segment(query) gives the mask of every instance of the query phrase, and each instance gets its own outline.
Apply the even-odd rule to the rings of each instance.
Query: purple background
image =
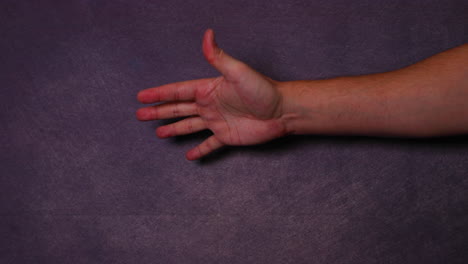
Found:
[[[0,126],[0,263],[375,263],[462,263],[468,261],[468,140],[466,136],[421,140],[315,136],[289,137],[259,146],[227,148],[200,162],[189,162],[184,159],[184,152],[201,141],[208,133],[166,140],[156,139],[154,130],[161,122],[140,123],[134,113],[141,105],[135,100],[138,90],[177,81],[218,76],[204,59],[201,50],[202,35],[207,28],[215,29],[218,43],[224,50],[266,75],[278,80],[316,79],[395,70],[468,41],[468,1],[398,0],[325,0],[173,1],[30,1],[2,0],[0,4],[0,77],[1,85]]]

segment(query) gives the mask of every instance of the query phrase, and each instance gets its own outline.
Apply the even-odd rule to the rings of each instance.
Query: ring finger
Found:
[[[169,137],[189,134],[197,132],[208,128],[207,127],[201,117],[190,117],[180,121],[167,125],[157,128],[156,133],[158,137],[165,138]]]

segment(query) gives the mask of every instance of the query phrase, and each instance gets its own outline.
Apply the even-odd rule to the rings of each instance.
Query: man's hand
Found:
[[[156,135],[162,138],[188,134],[207,129],[211,130],[214,134],[199,145],[186,153],[186,158],[190,160],[198,159],[225,145],[248,145],[262,143],[287,134],[285,124],[281,121],[282,113],[282,97],[278,89],[278,82],[271,79],[255,71],[247,65],[231,57],[218,47],[214,39],[214,32],[210,28],[204,33],[203,44],[203,53],[208,62],[223,75],[219,77],[173,83],[140,91],[137,97],[140,102],[147,104],[165,102],[161,104],[142,108],[136,112],[137,118],[142,121],[187,117],[180,121],[157,128]]]
[[[284,82],[277,82],[255,71],[245,64],[233,58],[217,47],[212,30],[206,30],[203,41],[203,52],[209,63],[222,73],[221,77],[174,83],[141,91],[137,98],[143,103],[165,102],[159,105],[144,108],[137,110],[137,119],[142,120],[153,120],[189,116],[184,120],[157,128],[157,135],[162,138],[192,133],[208,128],[215,134],[186,154],[187,159],[195,160],[225,145],[248,145],[262,143],[287,134],[348,134],[377,136],[418,137],[442,136],[468,133],[468,43],[433,56],[413,65],[390,72],[366,75],[334,78],[323,80],[304,80]]]

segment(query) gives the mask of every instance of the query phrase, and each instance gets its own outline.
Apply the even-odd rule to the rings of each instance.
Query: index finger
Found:
[[[207,79],[202,79],[185,81],[173,83],[168,84],[152,88],[145,89],[140,91],[137,96],[138,101],[146,104],[159,102],[166,101],[189,101],[195,99],[196,90],[201,87],[210,85],[208,84],[216,78],[205,78]]]

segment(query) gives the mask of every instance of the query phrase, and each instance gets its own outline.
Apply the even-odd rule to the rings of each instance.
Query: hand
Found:
[[[197,146],[186,153],[186,159],[193,160],[200,158],[225,145],[247,145],[263,143],[286,134],[286,129],[281,120],[282,112],[282,97],[278,89],[278,82],[271,79],[255,71],[247,65],[231,57],[218,47],[214,39],[214,32],[210,28],[204,33],[203,44],[203,53],[208,62],[223,75],[218,77],[180,82],[165,85],[140,91],[137,97],[140,102],[148,104],[160,102],[164,103],[139,109],[136,113],[137,118],[142,121],[174,118],[187,116],[187,118],[177,122],[157,128],[156,133],[158,137],[163,138],[188,134],[207,129],[212,131],[213,135]]]

